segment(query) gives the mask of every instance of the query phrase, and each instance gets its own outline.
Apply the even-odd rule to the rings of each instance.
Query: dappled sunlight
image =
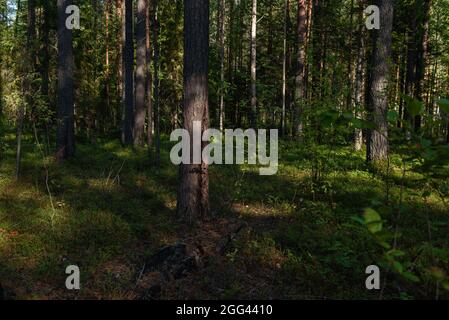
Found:
[[[439,195],[433,194],[424,201],[419,190],[423,185],[419,174],[411,174],[402,179],[400,168],[393,164],[387,180],[382,174],[366,171],[362,156],[348,157],[346,148],[333,150],[333,163],[316,181],[305,150],[281,149],[281,159],[285,153],[292,153],[298,159],[280,163],[278,175],[261,177],[255,166],[210,166],[212,210],[220,222],[204,225],[201,230],[188,230],[175,220],[178,167],[167,162],[157,170],[147,161],[145,152],[123,149],[118,142],[79,146],[77,158],[60,165],[48,161],[48,189],[43,161],[28,152],[26,169],[31,175],[18,182],[12,180],[10,161],[3,162],[0,197],[0,277],[12,279],[17,297],[29,297],[28,291],[34,292],[34,297],[73,297],[60,287],[65,275],[61,271],[67,263],[81,265],[85,271],[86,286],[83,298],[135,298],[139,295],[130,286],[145,257],[161,246],[181,241],[198,244],[210,255],[210,263],[203,272],[179,281],[176,285],[180,291],[176,294],[171,290],[173,283],[167,284],[165,297],[178,298],[182,296],[261,298],[268,292],[287,298],[319,297],[328,296],[334,286],[349,283],[333,297],[344,298],[361,293],[349,285],[354,281],[353,268],[362,268],[371,263],[371,255],[378,250],[365,231],[354,224],[353,217],[360,216],[366,207],[377,206],[389,229],[395,219],[395,212],[378,205],[385,202],[387,183],[391,206],[395,207],[402,191],[408,212],[403,214],[400,225],[404,229],[398,243],[403,249],[416,250],[419,263],[427,261],[430,249],[424,245],[429,241],[429,231],[423,227],[431,220],[432,251],[449,246],[446,234],[449,217]],[[243,231],[237,234],[235,242],[225,256],[217,256],[215,246],[241,225]],[[219,264],[228,270],[218,277]],[[192,281],[201,279],[202,286],[192,285]],[[267,283],[264,279],[276,277],[275,283]],[[246,286],[257,288],[257,292],[245,290]],[[168,160],[168,152],[164,149],[162,156]],[[35,278],[41,279],[33,285],[28,284]],[[447,255],[437,251],[442,260]],[[21,276],[10,276],[20,270]]]

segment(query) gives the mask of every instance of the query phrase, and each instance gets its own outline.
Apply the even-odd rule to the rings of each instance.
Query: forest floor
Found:
[[[14,136],[10,134],[7,141],[8,146],[0,162],[0,282],[12,299],[138,299],[156,282],[162,283],[155,299],[315,299],[449,298],[449,292],[444,289],[444,280],[449,269],[449,217],[448,200],[433,194],[422,196],[427,181],[422,174],[409,171],[403,178],[398,163],[392,162],[392,173],[387,177],[368,169],[362,153],[356,153],[349,147],[324,148],[325,161],[312,172],[310,152],[289,142],[281,142],[279,173],[273,176],[259,176],[257,168],[248,166],[212,166],[210,170],[210,189],[213,220],[190,228],[175,219],[178,168],[169,162],[170,142],[163,140],[161,166],[158,170],[152,165],[147,152],[122,148],[117,141],[78,142],[76,158],[59,165],[49,157],[44,157],[30,136],[25,142],[22,177],[18,183],[14,178]],[[190,249],[201,248],[201,265],[181,279],[162,280],[156,272],[142,273],[145,261],[165,245],[171,245],[184,242]],[[382,216],[384,229],[394,234],[395,248],[400,249],[390,269],[385,250],[359,221],[366,207],[375,208]],[[81,273],[81,291],[70,291],[65,288],[65,267],[72,264],[79,266]],[[373,264],[381,266],[382,291],[365,289],[366,267]],[[418,279],[401,275],[402,269],[415,275]],[[318,179],[311,179],[318,172]]]

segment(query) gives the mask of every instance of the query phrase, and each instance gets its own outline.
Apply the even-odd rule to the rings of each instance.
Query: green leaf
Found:
[[[424,137],[421,141],[421,145],[425,148],[427,148],[431,147],[432,143],[429,139],[424,139]]]
[[[398,273],[402,274],[403,272],[403,265],[398,261],[394,261],[393,263],[393,267]]]
[[[367,121],[363,119],[357,118],[353,118],[349,120],[355,128],[358,129],[374,129],[375,127],[374,123]]]
[[[382,229],[382,222],[381,217],[378,213],[378,212],[371,208],[367,208],[364,213],[364,217],[365,223],[366,224],[369,231],[374,234],[380,232]]]
[[[416,283],[420,281],[420,279],[415,275],[410,272],[406,271],[407,272],[403,272],[402,275],[405,279],[409,280]]]
[[[320,120],[321,124],[325,127],[329,127],[335,123],[339,116],[339,114],[337,111],[333,110],[329,110],[320,114]]]
[[[394,122],[398,121],[399,117],[399,116],[398,112],[394,111],[388,111],[387,116],[387,120],[390,122]]]
[[[352,118],[351,121],[351,122],[355,128],[359,129],[363,129],[363,121],[360,119],[356,118]]]
[[[392,257],[400,257],[405,255],[405,253],[403,251],[395,249],[388,251],[387,254],[388,255]]]
[[[425,110],[423,102],[420,101],[409,96],[405,96],[404,99],[406,103],[406,107],[409,113],[412,117],[415,117],[422,114],[424,111]]]
[[[349,120],[354,118],[353,114],[349,112],[343,112],[342,116],[344,116],[342,117]]]
[[[378,238],[376,239],[379,245],[383,247],[383,248],[388,250],[391,249],[391,245],[387,242],[384,240]]]
[[[437,100],[436,102],[440,109],[444,111],[445,113],[449,115],[449,100],[447,99],[439,99],[441,100]]]
[[[362,225],[365,225],[365,220],[358,216],[351,216],[350,219]]]

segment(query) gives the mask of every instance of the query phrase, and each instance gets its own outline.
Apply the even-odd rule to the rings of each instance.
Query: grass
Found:
[[[426,183],[423,175],[409,171],[403,180],[398,160],[393,157],[393,172],[387,177],[373,173],[364,162],[362,153],[355,153],[349,147],[323,148],[324,155],[320,168],[320,179],[313,180],[313,159],[307,150],[290,142],[281,142],[279,173],[274,176],[259,176],[257,168],[249,166],[213,166],[210,173],[212,210],[216,219],[191,228],[178,222],[175,217],[178,170],[169,160],[170,144],[164,140],[162,146],[162,166],[158,169],[153,167],[146,151],[122,148],[117,141],[80,142],[74,159],[58,165],[50,158],[44,158],[29,137],[25,144],[22,178],[17,182],[13,179],[14,167],[13,138],[6,139],[9,145],[0,163],[0,283],[18,299],[64,299],[68,298],[119,299],[134,299],[139,297],[145,284],[136,280],[144,260],[162,246],[180,241],[190,244],[200,243],[207,253],[207,264],[184,279],[170,281],[162,287],[161,299],[363,299],[396,298],[448,299],[449,294],[443,287],[446,275],[435,277],[436,271],[449,272],[449,209],[442,199],[433,193],[427,199],[421,196]],[[401,261],[406,269],[419,277],[419,282],[409,281],[384,262],[385,251],[365,228],[353,220],[368,207],[375,208],[381,214],[385,229],[397,235],[397,248],[404,252]],[[382,292],[365,289],[365,268],[373,263],[381,266]],[[79,265],[81,272],[82,291],[65,290],[65,267],[71,264]],[[216,254],[215,246],[237,226],[243,223],[247,226],[237,236],[231,248],[224,255]]]

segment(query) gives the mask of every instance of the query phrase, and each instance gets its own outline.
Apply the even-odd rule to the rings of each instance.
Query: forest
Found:
[[[230,300],[447,300],[449,294],[449,0],[0,0],[0,300]]]

